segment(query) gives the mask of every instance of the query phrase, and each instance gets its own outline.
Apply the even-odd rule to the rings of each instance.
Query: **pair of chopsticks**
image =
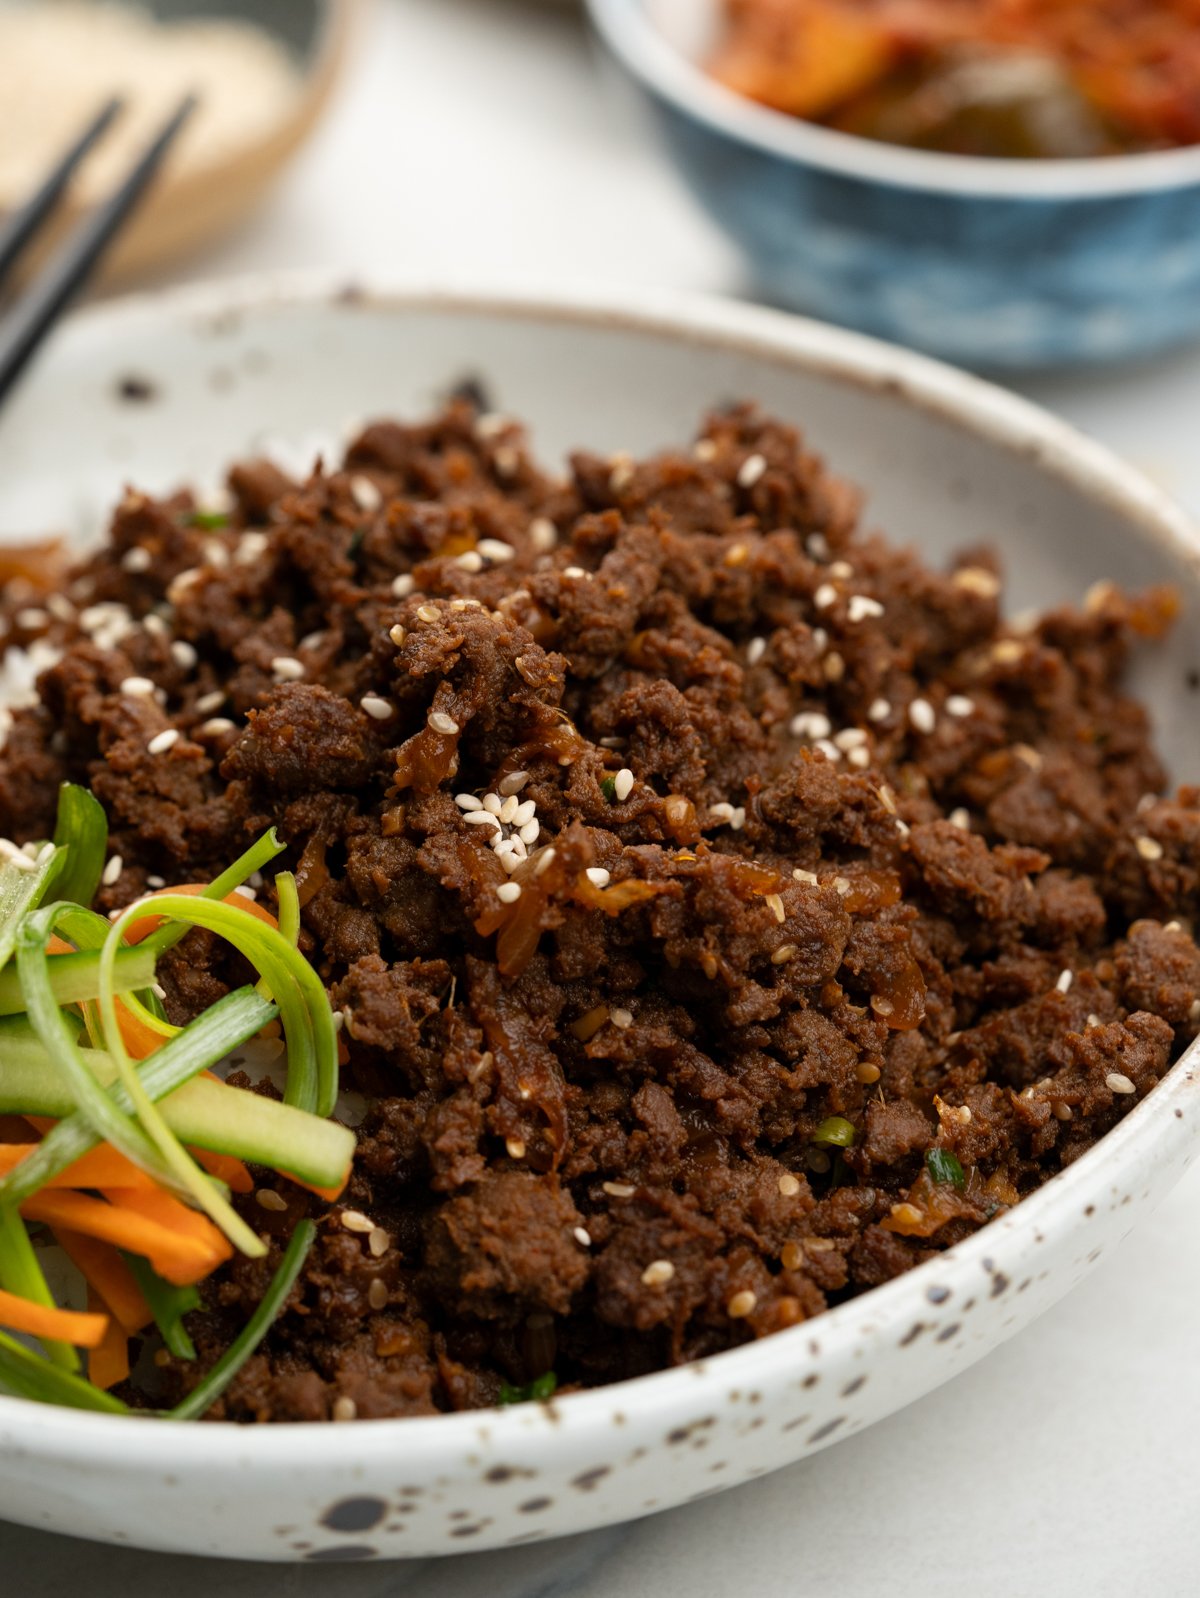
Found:
[[[159,168],[197,103],[190,94],[182,101],[115,191],[91,210],[13,306],[0,319],[0,402],[5,397],[55,322],[95,270]],[[122,102],[116,98],[105,105],[61,159],[30,199],[0,226],[0,292],[20,259],[54,212],[79,166],[121,112]]]

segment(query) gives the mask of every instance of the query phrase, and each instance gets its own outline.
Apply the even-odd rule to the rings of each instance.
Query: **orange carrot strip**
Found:
[[[165,1037],[148,1026],[118,998],[116,1002],[118,1026],[127,1050],[133,1059],[143,1059],[160,1047],[166,1041]],[[47,954],[73,953],[73,946],[56,935],[51,935],[46,946]],[[138,937],[129,941],[138,941],[143,934],[138,928]]]
[[[210,1272],[214,1263],[213,1252],[193,1238],[177,1234],[167,1226],[148,1219],[132,1210],[72,1191],[41,1191],[20,1205],[20,1212],[29,1219],[42,1221],[51,1226],[61,1226],[110,1243],[147,1258],[161,1276],[176,1286],[192,1285]]]
[[[51,955],[63,953],[75,952],[73,945],[53,933],[49,938],[46,945],[46,953]]]
[[[103,1338],[108,1326],[108,1316],[74,1312],[40,1305],[0,1289],[0,1324],[11,1329],[41,1338],[55,1339],[86,1348],[96,1348]]]
[[[188,1151],[209,1174],[223,1181],[233,1192],[244,1194],[253,1191],[254,1183],[247,1166],[239,1158],[219,1153],[189,1147]]]
[[[126,1333],[135,1333],[150,1323],[153,1316],[130,1269],[115,1248],[111,1245],[62,1227],[55,1227],[54,1234],[57,1242],[84,1277],[90,1286],[103,1300]]]
[[[53,1188],[89,1188],[154,1186],[154,1182],[125,1156],[110,1146],[102,1144],[83,1155],[43,1185]],[[34,1144],[0,1144],[0,1176],[7,1175],[40,1145]]]
[[[241,893],[235,891],[226,896],[223,902],[243,910],[272,927],[278,927],[277,919],[267,910]],[[133,923],[125,933],[125,943],[134,944],[142,941],[161,926],[164,917],[148,916]],[[146,897],[151,898],[165,894],[179,894],[198,897],[208,885],[192,883],[163,888]]]
[[[87,1365],[89,1381],[95,1386],[107,1390],[126,1380],[130,1372],[128,1340],[124,1329],[116,1319],[110,1319],[103,1339],[89,1352]],[[106,1307],[100,1295],[89,1288],[88,1299],[89,1310],[102,1310]]]
[[[338,1185],[330,1187],[319,1187],[305,1181],[292,1173],[279,1169],[278,1175],[314,1194],[328,1202],[333,1202],[340,1198],[348,1183],[351,1172],[351,1166],[347,1166],[346,1173]]]
[[[159,1187],[110,1187],[102,1190],[110,1202],[123,1211],[134,1214],[151,1224],[167,1228],[175,1235],[193,1242],[211,1255],[213,1267],[233,1254],[233,1246],[205,1215],[192,1209]]]

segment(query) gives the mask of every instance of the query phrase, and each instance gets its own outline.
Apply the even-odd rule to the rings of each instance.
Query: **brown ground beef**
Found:
[[[212,1413],[239,1421],[326,1418],[346,1398],[363,1418],[480,1406],[552,1367],[563,1387],[601,1383],[712,1353],[800,1322],[961,1240],[1080,1155],[1160,1079],[1200,1017],[1200,959],[1189,928],[1200,889],[1200,793],[1166,798],[1144,711],[1118,687],[1131,643],[1168,625],[1171,595],[1124,596],[1107,586],[1033,624],[1003,623],[995,557],[972,550],[945,574],[859,528],[855,493],[829,476],[791,429],[743,407],[710,418],[696,446],[641,462],[577,454],[563,483],[532,463],[519,428],[459,402],[425,426],[371,425],[338,468],[297,485],[261,461],[231,471],[232,514],[217,527],[184,496],[158,503],[131,491],[116,513],[109,545],[79,568],[47,617],[11,585],[4,604],[10,640],[62,651],[40,678],[40,705],[18,711],[0,762],[0,829],[20,841],[47,834],[60,780],[89,783],[105,805],[124,870],[97,902],[109,912],[162,880],[207,880],[273,823],[302,886],[304,945],[343,1015],[344,1086],[369,1101],[350,1191],[332,1208],[284,1183],[287,1211],[246,1207],[276,1246],[267,1262],[236,1261],[214,1278],[190,1324],[200,1361],[152,1366],[167,1398],[186,1391],[246,1320],[298,1215],[317,1213],[321,1231],[304,1276],[267,1340]],[[216,940],[193,934],[162,972],[175,1019],[194,1014],[245,974]],[[949,1168],[932,1150],[957,1157],[965,1185],[933,1180]],[[374,1235],[340,1223],[349,1206],[376,1224]],[[147,746],[168,727],[182,736],[157,756]]]

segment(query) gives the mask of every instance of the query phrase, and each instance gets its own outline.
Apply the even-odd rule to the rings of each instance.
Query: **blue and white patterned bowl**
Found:
[[[889,146],[817,127],[754,104],[710,80],[698,64],[715,36],[721,0],[587,0],[600,38],[651,104],[673,158],[701,203],[748,254],[761,293],[772,301],[975,366],[1018,368],[1112,360],[1162,350],[1200,335],[1200,148],[1089,160],[1007,161],[943,155]]]

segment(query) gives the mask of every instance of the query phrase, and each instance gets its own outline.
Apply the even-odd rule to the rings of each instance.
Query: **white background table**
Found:
[[[0,1524],[0,1594],[12,1598],[160,1598],[392,1598],[808,1598],[1024,1598],[1176,1598],[1200,1589],[1200,1260],[1200,1167],[1151,1220],[1070,1299],[973,1370],[909,1410],[804,1464],[724,1496],[627,1527],[544,1546],[428,1563],[339,1567],[265,1567],[182,1560],[86,1545]],[[357,58],[328,121],[254,224],[188,269],[205,276],[292,265],[547,284],[578,278],[739,294],[745,287],[735,253],[695,211],[667,169],[599,88],[582,27],[570,14],[519,0],[376,0]],[[1128,369],[1038,378],[1020,387],[1120,450],[1200,512],[1200,350]]]

